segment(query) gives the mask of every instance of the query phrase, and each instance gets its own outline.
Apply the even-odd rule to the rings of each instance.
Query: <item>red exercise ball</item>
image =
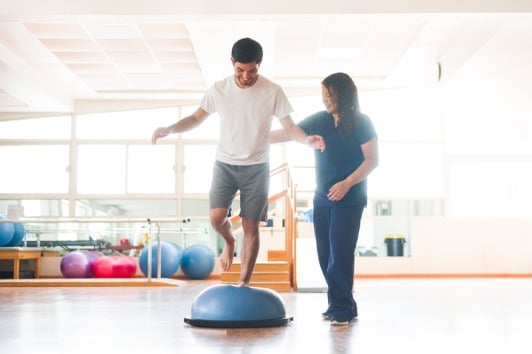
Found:
[[[137,267],[136,263],[132,257],[126,256],[103,256],[98,258],[93,262],[91,267],[94,277],[99,278],[130,278],[134,276],[136,272]]]
[[[115,256],[113,267],[113,276],[116,278],[132,278],[135,274],[137,269],[137,265],[135,261],[132,257],[123,255],[125,256]]]
[[[96,259],[92,262],[91,269],[93,276],[97,278],[113,278],[113,261],[110,256],[101,256]]]

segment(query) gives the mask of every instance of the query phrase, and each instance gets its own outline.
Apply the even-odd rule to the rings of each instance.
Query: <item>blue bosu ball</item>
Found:
[[[209,287],[198,294],[191,307],[191,318],[185,318],[185,323],[195,326],[204,327],[227,328],[246,328],[271,327],[284,325],[290,322],[293,318],[287,317],[282,298],[274,291],[270,289],[254,287],[230,285],[221,284]]]

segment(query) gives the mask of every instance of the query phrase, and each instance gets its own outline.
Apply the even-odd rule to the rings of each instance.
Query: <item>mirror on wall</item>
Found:
[[[412,218],[419,217],[443,217],[443,199],[380,199],[376,200],[370,199],[362,218],[357,247],[357,256],[368,257],[408,257],[412,255],[411,223]],[[312,199],[299,200],[298,207],[298,214],[299,228],[305,237],[312,233]]]

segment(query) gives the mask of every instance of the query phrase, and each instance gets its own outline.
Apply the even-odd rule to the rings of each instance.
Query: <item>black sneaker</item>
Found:
[[[328,313],[324,312],[321,315],[323,320],[331,320],[331,316]]]
[[[342,317],[330,317],[331,325],[334,326],[344,326],[349,324],[350,322],[350,320],[346,318]]]

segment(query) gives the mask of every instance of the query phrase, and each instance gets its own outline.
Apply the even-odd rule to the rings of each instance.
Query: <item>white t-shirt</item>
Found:
[[[293,109],[285,94],[280,86],[261,76],[253,86],[246,88],[239,88],[235,82],[233,75],[215,83],[207,92],[200,103],[200,107],[210,114],[217,112],[220,118],[220,135],[216,155],[216,160],[233,165],[250,165],[269,162],[269,137],[273,116],[282,119],[293,113]]]

